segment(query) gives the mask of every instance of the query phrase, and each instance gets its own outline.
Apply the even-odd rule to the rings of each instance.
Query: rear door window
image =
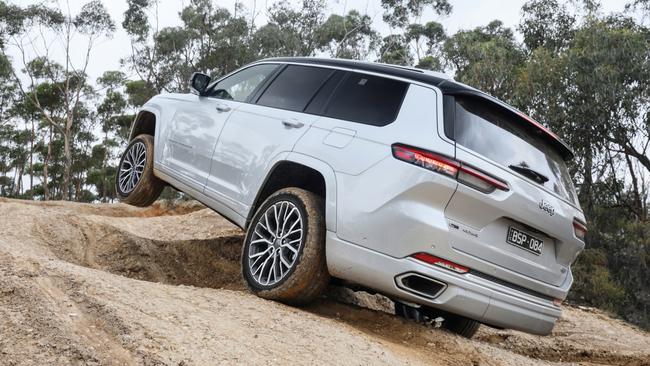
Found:
[[[294,65],[289,65],[284,69],[264,92],[258,100],[256,104],[266,106],[302,112],[307,105],[320,88],[325,82],[334,72],[334,70],[314,67]]]
[[[531,169],[549,180],[537,183],[546,187],[560,196],[572,202],[577,203],[574,187],[565,161],[557,151],[545,140],[529,130],[522,127],[522,122],[511,114],[474,98],[464,97],[456,97],[454,134],[456,142],[514,171]]]
[[[328,117],[377,126],[386,126],[395,120],[397,116],[408,87],[408,83],[397,80],[366,74],[355,73],[349,73],[346,79],[342,81],[332,96],[324,113]]]
[[[346,71],[336,70],[332,76],[330,76],[323,86],[322,86],[317,94],[309,103],[305,110],[306,113],[314,114],[319,115],[323,115],[326,107],[331,98],[333,92],[337,87],[341,81],[347,74]]]

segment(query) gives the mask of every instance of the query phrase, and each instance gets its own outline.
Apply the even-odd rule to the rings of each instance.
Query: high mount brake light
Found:
[[[426,263],[434,265],[445,268],[452,271],[459,273],[465,273],[469,272],[469,268],[441,258],[436,257],[426,253],[420,252],[412,255],[411,257]]]
[[[509,190],[507,184],[476,169],[470,167],[460,162],[431,152],[408,146],[399,144],[393,144],[392,149],[393,155],[396,159],[404,161],[412,164],[453,178],[462,183],[485,193],[490,193],[497,189],[505,191]]]
[[[586,233],[588,232],[587,226],[576,219],[574,219],[573,224],[575,236],[579,239],[583,241],[585,240]]]

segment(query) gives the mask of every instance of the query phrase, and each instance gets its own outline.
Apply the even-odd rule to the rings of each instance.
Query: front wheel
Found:
[[[153,136],[146,134],[141,134],[134,138],[129,144],[121,158],[116,175],[116,180],[115,189],[122,202],[135,206],[144,207],[151,205],[160,195],[166,184],[153,174],[153,157],[154,141]]]
[[[247,230],[242,255],[242,269],[244,278],[252,292],[263,298],[275,300],[294,305],[308,304],[323,293],[329,282],[330,277],[327,269],[325,255],[325,235],[324,202],[322,198],[311,192],[297,188],[286,188],[278,191],[269,197],[256,212]]]

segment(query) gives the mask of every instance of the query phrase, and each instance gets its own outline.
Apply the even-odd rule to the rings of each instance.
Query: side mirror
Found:
[[[192,74],[190,81],[190,91],[195,94],[201,96],[205,94],[207,88],[211,81],[211,77],[205,74],[198,72]]]

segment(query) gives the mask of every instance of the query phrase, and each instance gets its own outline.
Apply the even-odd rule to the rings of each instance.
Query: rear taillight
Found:
[[[465,273],[469,272],[469,268],[441,258],[436,257],[432,255],[426,253],[420,252],[412,255],[412,257],[423,262],[434,265],[451,270],[458,273]]]
[[[396,159],[401,160],[450,177],[457,180],[462,183],[485,193],[490,193],[497,189],[505,191],[509,190],[507,184],[483,172],[468,166],[461,162],[424,150],[400,144],[393,144],[392,149],[393,155]]]
[[[575,236],[579,239],[583,241],[584,241],[588,230],[587,229],[586,225],[582,223],[576,219],[574,219],[573,224]]]

